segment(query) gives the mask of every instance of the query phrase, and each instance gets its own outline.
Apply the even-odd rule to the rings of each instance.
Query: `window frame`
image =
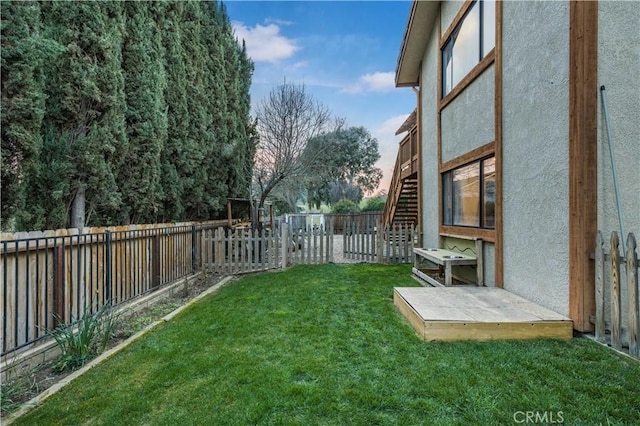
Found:
[[[450,100],[454,97],[462,90],[458,87],[464,88],[488,67],[494,61],[495,53],[495,36],[493,47],[488,51],[484,52],[485,14],[485,8],[486,4],[485,0],[469,0],[461,9],[451,25],[440,40],[440,45],[439,60],[440,64],[439,69],[441,79],[439,88],[441,101]],[[445,53],[446,51],[452,62],[456,38],[466,19],[477,4],[479,8],[478,13],[479,24],[477,29],[478,57],[474,66],[458,81],[454,83],[447,78],[453,76],[453,68],[455,64],[451,65],[451,75],[447,76],[446,70]],[[450,90],[446,91],[447,81],[451,84]],[[494,32],[496,25],[496,15],[494,11]],[[497,2],[491,1],[495,8]],[[443,108],[447,102],[440,106]]]
[[[441,186],[442,196],[441,209],[442,227],[459,229],[460,228],[474,230],[494,232],[496,219],[494,213],[493,220],[493,226],[490,227],[485,225],[486,218],[485,217],[486,202],[485,185],[486,181],[485,172],[485,162],[490,159],[495,159],[495,155],[492,153],[457,166],[441,172]],[[455,200],[453,188],[453,176],[456,171],[473,165],[478,164],[478,221],[478,226],[459,224],[454,223],[453,216],[455,209]],[[449,199],[451,202],[451,219],[449,223],[445,222],[447,217],[446,210],[446,206]],[[494,211],[495,213],[495,204],[496,202],[494,198]]]

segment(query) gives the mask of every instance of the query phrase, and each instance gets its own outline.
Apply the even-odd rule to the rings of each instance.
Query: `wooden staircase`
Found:
[[[396,134],[409,130],[407,134],[400,144],[392,178],[382,219],[384,228],[400,223],[410,223],[417,226],[419,219],[419,182],[418,178],[419,164],[417,128],[415,110],[400,128]]]

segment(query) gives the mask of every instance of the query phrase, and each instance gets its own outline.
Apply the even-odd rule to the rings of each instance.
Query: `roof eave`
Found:
[[[398,59],[395,78],[396,87],[408,87],[417,86],[419,82],[420,66],[429,38],[436,23],[436,19],[439,2],[437,1],[414,0],[411,7],[410,13]]]

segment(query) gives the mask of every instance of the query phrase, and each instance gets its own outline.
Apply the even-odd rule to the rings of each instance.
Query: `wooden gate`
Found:
[[[354,215],[344,219],[343,227],[343,254],[345,259],[350,260],[358,260],[368,262],[374,262],[376,251],[376,231],[379,220],[379,216],[367,215]]]
[[[342,235],[343,241],[343,254],[345,259],[355,261],[385,263],[413,263],[413,250],[416,240],[416,234],[414,226],[409,223],[396,223],[386,227],[381,227],[381,214],[374,215],[354,215],[344,222]]]

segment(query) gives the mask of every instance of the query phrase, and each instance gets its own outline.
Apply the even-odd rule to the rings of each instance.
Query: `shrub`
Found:
[[[370,212],[383,211],[386,203],[386,198],[379,196],[368,198],[364,200],[362,209],[360,210],[363,212]]]
[[[76,369],[83,366],[87,360],[104,351],[119,325],[119,315],[112,310],[109,304],[105,304],[100,310],[93,314],[89,314],[86,307],[81,318],[73,321],[69,324],[64,324],[54,329],[51,333],[61,351],[61,355],[54,363],[52,367],[54,371],[59,372]]]
[[[332,207],[332,213],[355,213],[359,211],[358,206],[352,201],[348,199],[343,199],[335,203]]]

